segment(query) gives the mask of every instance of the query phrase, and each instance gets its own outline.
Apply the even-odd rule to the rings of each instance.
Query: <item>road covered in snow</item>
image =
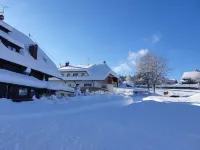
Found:
[[[145,97],[144,100],[138,101],[138,97],[119,95],[100,94],[100,95],[70,98],[67,100],[61,100],[56,102],[44,99],[31,102],[15,103],[2,99],[0,101],[0,149],[5,150],[90,150],[130,150],[134,149],[155,150],[200,150],[200,107],[192,104],[195,98],[198,104],[199,95],[195,95],[191,97],[192,101],[184,102],[185,99],[177,101],[173,98],[168,98],[168,100],[161,102]]]

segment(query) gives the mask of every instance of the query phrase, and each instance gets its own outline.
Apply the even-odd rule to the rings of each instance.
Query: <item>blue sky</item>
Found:
[[[197,0],[170,0],[166,1],[156,0],[100,0],[47,0],[1,0],[1,4],[10,6],[6,10],[5,17],[5,21],[26,34],[30,33],[44,50],[53,56],[53,60],[57,65],[69,60],[71,64],[101,63],[105,60],[109,66],[121,74],[128,74],[134,72],[134,63],[138,58],[147,52],[153,52],[167,59],[172,70],[168,77],[179,79],[184,71],[191,71],[196,68],[200,68],[200,51],[199,47],[200,39],[200,2]]]

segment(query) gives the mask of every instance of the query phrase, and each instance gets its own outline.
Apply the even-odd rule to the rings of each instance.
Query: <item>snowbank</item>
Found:
[[[196,103],[200,103],[200,93],[189,97],[188,100],[188,101]]]
[[[62,111],[68,109],[74,108],[81,107],[93,104],[100,104],[110,102],[119,102],[129,100],[132,102],[133,101],[132,98],[128,97],[125,97],[121,95],[105,94],[92,94],[94,95],[86,96],[68,97],[59,99],[55,97],[52,96],[48,97],[43,97],[37,100],[27,102],[23,102],[17,103],[7,99],[0,99],[0,114],[27,114],[25,115],[32,113],[40,113],[45,112],[49,113],[52,111]]]

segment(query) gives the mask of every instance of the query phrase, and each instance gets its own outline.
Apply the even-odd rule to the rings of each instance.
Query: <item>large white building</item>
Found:
[[[41,94],[49,92],[62,91],[72,92],[75,90],[69,87],[49,82],[49,78],[52,77],[62,79],[62,76],[53,62],[34,41],[31,40],[31,38],[9,25],[0,19],[0,98],[8,98],[16,101],[31,100],[33,95],[39,98]]]
[[[61,83],[71,87],[79,87],[82,89],[90,88],[97,89],[103,89],[112,90],[112,87],[117,87],[118,85],[118,76],[115,72],[111,70],[111,68],[104,62],[103,64],[87,65],[71,65],[68,63],[65,64],[65,66],[58,68],[61,73],[63,77],[64,81],[54,78],[49,79],[53,82]]]

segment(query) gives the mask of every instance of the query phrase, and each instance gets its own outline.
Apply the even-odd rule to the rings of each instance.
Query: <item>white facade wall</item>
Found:
[[[52,81],[50,82],[55,82],[59,83],[64,84],[67,86],[74,88],[77,87],[77,84],[78,84],[78,87],[82,88],[85,87],[89,87],[102,88],[110,90],[108,91],[113,91],[113,84],[111,88],[111,84],[109,87],[108,84],[106,83],[107,81],[107,79],[103,80],[96,81],[88,80],[80,80],[82,81],[74,80],[71,81],[67,80],[65,82],[61,80],[57,81]],[[73,77],[75,73],[76,75],[76,76],[80,77],[85,76],[89,76],[88,72],[86,71],[61,71],[61,74],[65,77]],[[87,84],[89,85],[84,85]]]
[[[91,84],[92,86],[91,87],[101,88],[104,87],[106,88],[106,85],[104,81],[74,81],[76,82],[72,81],[66,81],[66,84],[64,81],[60,80],[55,80],[57,81],[51,81],[49,82],[54,82],[68,86],[73,87],[73,88],[76,87],[77,84],[79,84],[80,89],[81,87],[85,87],[84,84]]]
[[[78,76],[81,76],[79,77],[84,76],[88,76],[88,73],[83,71],[84,72],[77,72],[73,71],[75,72],[61,72],[62,75],[66,77],[68,76],[68,73],[70,77],[73,77],[73,73],[74,74],[78,73]]]

